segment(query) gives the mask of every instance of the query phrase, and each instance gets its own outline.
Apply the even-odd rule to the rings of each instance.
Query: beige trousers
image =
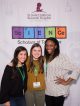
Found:
[[[38,91],[26,91],[25,96],[26,101],[27,105],[28,106],[44,106],[45,102],[45,90],[40,90]]]

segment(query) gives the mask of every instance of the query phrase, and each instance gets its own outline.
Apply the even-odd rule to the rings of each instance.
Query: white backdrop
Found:
[[[16,47],[20,45],[21,45],[25,46],[28,50],[29,51],[32,44],[33,43],[22,44],[18,44],[18,39],[12,39],[12,26],[25,26],[23,27],[32,26],[67,26],[67,38],[65,39],[58,39],[62,42],[60,44],[61,52],[66,53],[72,60],[76,65],[80,67],[80,23],[79,25],[80,17],[79,11],[80,9],[80,0],[0,0],[0,60],[0,82],[6,64],[10,62],[13,56],[13,53]],[[80,79],[78,79],[77,83],[72,85],[70,90],[70,94],[68,98],[66,100],[64,106],[80,106]],[[42,7],[47,13],[51,14],[51,19],[44,19],[40,20],[34,19],[27,19],[27,15],[35,10],[36,5],[39,1],[42,5]],[[30,42],[36,41],[40,41],[42,48],[44,48],[44,44],[42,41],[42,39],[23,39],[26,41],[32,41]],[[44,41],[46,40],[44,39],[43,39]]]

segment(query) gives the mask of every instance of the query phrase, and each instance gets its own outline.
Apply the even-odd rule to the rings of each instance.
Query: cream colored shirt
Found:
[[[67,96],[69,92],[69,89],[70,85],[66,85],[66,86],[60,84],[56,84],[54,80],[56,80],[56,76],[57,77],[65,78],[66,81],[70,76],[70,78],[77,79],[80,71],[77,67],[70,62],[68,57],[61,54],[58,56],[49,63],[46,65],[46,63],[44,63],[44,67],[47,72],[45,72],[45,76],[46,86],[46,90],[45,91],[46,95],[55,96],[61,96],[62,95]]]

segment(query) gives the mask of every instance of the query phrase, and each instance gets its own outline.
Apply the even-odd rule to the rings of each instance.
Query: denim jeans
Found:
[[[11,97],[10,100],[10,106],[26,106],[26,104],[25,97],[23,96],[19,97]]]

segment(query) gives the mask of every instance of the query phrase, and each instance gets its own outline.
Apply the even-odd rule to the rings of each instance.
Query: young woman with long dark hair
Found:
[[[55,38],[50,37],[52,38],[47,38],[45,42],[45,61],[44,65],[46,81],[46,89],[45,93],[46,93],[45,99],[46,103],[46,106],[63,106],[65,98],[68,94],[69,92],[69,88],[71,84],[71,83],[74,79],[78,79],[77,78],[79,74],[79,72],[78,74],[79,70],[76,66],[71,63],[73,62],[70,62],[70,60],[67,56],[60,53],[60,50],[59,41]]]
[[[25,65],[28,55],[28,53],[25,47],[21,46],[20,46],[16,48],[14,54],[14,56],[11,62],[7,65],[6,66],[3,74],[1,83],[0,96],[0,103],[3,104],[5,105],[3,106],[26,106],[25,98],[24,93],[26,91],[27,87],[27,76],[26,69],[27,71],[26,65],[26,63]]]

